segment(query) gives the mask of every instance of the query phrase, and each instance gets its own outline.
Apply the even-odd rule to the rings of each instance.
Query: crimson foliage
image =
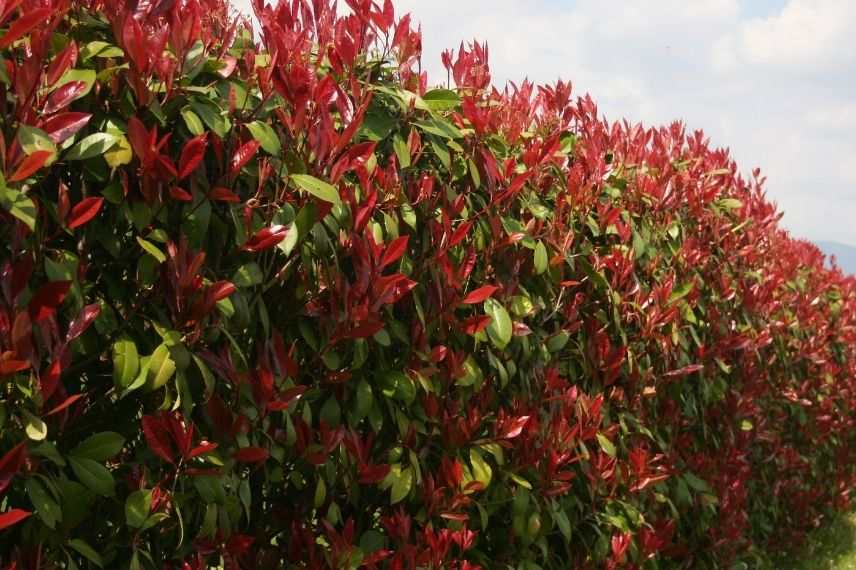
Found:
[[[430,89],[420,66],[421,35],[386,2],[351,0],[345,17],[327,0],[290,0],[272,8],[256,3],[260,44],[221,0],[0,0],[0,171],[0,560],[9,568],[105,567],[118,568],[579,568],[756,567],[767,562],[765,551],[792,543],[831,506],[846,506],[856,470],[854,397],[856,293],[853,279],[825,267],[818,249],[781,231],[757,173],[745,180],[725,151],[710,149],[702,133],[601,121],[590,97],[572,100],[570,84],[491,88],[486,48],[476,44],[442,56],[454,86]]]

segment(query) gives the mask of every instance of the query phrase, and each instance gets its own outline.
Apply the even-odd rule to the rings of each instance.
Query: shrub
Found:
[[[385,1],[348,0],[352,15],[340,16],[328,0],[282,2],[276,9],[256,4],[260,44],[221,0],[21,0],[0,2],[2,119],[0,225],[0,560],[9,568],[103,567],[120,568],[632,568],[755,566],[766,563],[764,550],[792,543],[831,506],[844,506],[854,482],[854,365],[856,288],[811,245],[787,236],[757,174],[743,179],[725,151],[710,149],[701,132],[603,122],[590,98],[571,99],[571,84],[491,88],[486,48],[476,44],[442,56],[455,87],[430,88],[420,66],[421,35]]]

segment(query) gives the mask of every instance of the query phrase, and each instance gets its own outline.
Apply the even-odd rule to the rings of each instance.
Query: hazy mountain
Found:
[[[856,274],[856,247],[844,244],[833,242],[816,242],[817,246],[827,255],[836,257],[837,263],[842,270],[851,274]]]

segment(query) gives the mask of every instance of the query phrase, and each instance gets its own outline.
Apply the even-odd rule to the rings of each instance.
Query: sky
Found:
[[[607,119],[659,125],[682,119],[691,130],[703,129],[715,146],[729,147],[744,174],[759,166],[767,177],[767,196],[785,212],[783,224],[793,235],[816,241],[834,241],[856,246],[856,42],[850,29],[856,20],[856,2],[849,0],[617,0],[607,3],[597,0],[396,0],[396,18],[408,12],[423,26],[423,67],[429,71],[429,84],[445,83],[446,75],[440,61],[441,51],[474,40],[488,43],[494,85],[527,79],[540,83],[571,79],[576,94],[590,93]],[[249,0],[235,0],[238,7],[249,5]]]

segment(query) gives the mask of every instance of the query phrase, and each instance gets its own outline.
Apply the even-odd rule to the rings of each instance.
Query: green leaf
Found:
[[[114,384],[122,388],[127,388],[137,377],[139,371],[140,365],[139,357],[136,345],[131,339],[121,339],[114,343],[112,352]]]
[[[79,99],[89,94],[96,80],[97,75],[95,70],[87,69],[68,69],[61,77],[53,87],[56,89],[70,82],[83,82],[85,85],[85,89],[75,98]]]
[[[106,58],[119,58],[124,56],[124,51],[120,48],[107,42],[95,40],[88,43],[80,50],[81,61],[85,62],[93,57]]]
[[[214,103],[208,100],[202,99],[195,99],[190,104],[191,108],[214,133],[220,138],[224,138],[231,128],[231,122],[224,115],[222,109]]]
[[[180,112],[185,124],[192,135],[197,136],[203,134],[205,131],[203,123],[197,114],[188,107],[184,107]]]
[[[0,206],[26,225],[31,231],[35,230],[37,212],[34,202],[22,192],[16,189],[6,188],[4,179],[0,173]]]
[[[422,130],[427,133],[432,134],[448,139],[453,139],[462,138],[463,136],[460,130],[449,122],[445,120],[437,118],[433,118],[425,121],[415,121],[413,124]]]
[[[25,432],[29,439],[36,441],[42,441],[47,437],[48,429],[46,423],[40,418],[34,415],[25,409],[21,409],[20,412],[24,416],[25,424]]]
[[[166,260],[166,256],[160,249],[150,242],[140,237],[136,237],[136,240],[141,247],[159,263],[164,263]]]
[[[452,109],[456,107],[460,104],[460,98],[454,91],[446,89],[434,89],[425,93],[422,97],[423,100],[432,111],[444,111]]]
[[[151,510],[152,498],[152,490],[138,490],[128,496],[125,503],[125,515],[128,526],[135,528],[141,528],[148,517]]]
[[[548,255],[544,242],[538,241],[534,251],[534,266],[537,274],[543,274],[548,268]]]
[[[261,267],[255,262],[250,262],[240,267],[232,277],[232,283],[237,287],[246,288],[255,286],[263,283],[264,277]]]
[[[605,453],[611,457],[616,457],[616,450],[614,445],[607,437],[600,433],[597,433],[597,439],[602,449]]]
[[[171,357],[168,345],[160,344],[152,355],[148,372],[146,384],[149,389],[154,390],[158,389],[164,385],[175,373],[176,369],[176,365]]]
[[[51,529],[55,528],[57,523],[62,519],[62,515],[60,507],[41,481],[35,477],[31,477],[27,479],[26,485],[27,493],[32,503],[39,518],[43,521],[45,525]]]
[[[254,121],[246,125],[255,140],[259,142],[264,150],[270,154],[275,156],[279,156],[282,149],[279,137],[274,129],[266,123],[261,121]]]
[[[77,458],[72,456],[68,458],[72,469],[80,482],[97,494],[106,497],[112,497],[115,492],[114,488],[115,484],[112,474],[106,467],[93,460],[84,458]]]
[[[711,489],[706,481],[700,478],[691,472],[687,472],[683,474],[683,478],[690,487],[695,490],[699,492],[710,492]]]
[[[295,183],[298,186],[321,200],[335,204],[340,204],[341,202],[338,190],[330,184],[310,175],[302,174],[293,174],[289,176]]]
[[[668,300],[668,304],[672,304],[683,298],[689,294],[693,290],[694,286],[694,281],[688,281],[675,290],[673,290]]]
[[[393,138],[393,148],[399,162],[399,166],[402,168],[407,168],[411,166],[411,159],[409,147],[406,141],[397,133]]]
[[[371,386],[367,381],[363,379],[357,384],[356,393],[356,399],[354,413],[358,422],[367,416],[372,407],[374,402],[374,398]]]
[[[80,458],[85,458],[101,462],[105,461],[117,455],[122,449],[126,438],[115,432],[108,431],[94,434],[82,442],[71,451],[71,455]]]
[[[18,140],[25,153],[29,155],[37,151],[49,151],[56,155],[57,150],[55,145],[46,132],[40,129],[26,125],[21,125],[18,130]],[[45,164],[49,164],[54,159],[51,159]]]
[[[484,304],[485,313],[493,319],[487,328],[488,336],[498,349],[504,349],[508,344],[512,337],[512,321],[506,309],[496,299],[487,299]]]
[[[400,473],[393,482],[391,489],[391,504],[393,505],[401,501],[409,494],[412,487],[413,479],[413,473],[412,468],[408,467],[400,471]]]
[[[473,479],[483,484],[485,488],[490,485],[492,478],[492,469],[476,448],[471,448],[470,453],[470,462],[472,466],[472,471]]]
[[[68,541],[68,546],[76,551],[98,567],[103,568],[103,560],[99,553],[81,539],[73,539]]]
[[[67,160],[83,160],[102,155],[118,142],[118,136],[108,133],[95,133],[86,137],[73,146],[64,157]]]

